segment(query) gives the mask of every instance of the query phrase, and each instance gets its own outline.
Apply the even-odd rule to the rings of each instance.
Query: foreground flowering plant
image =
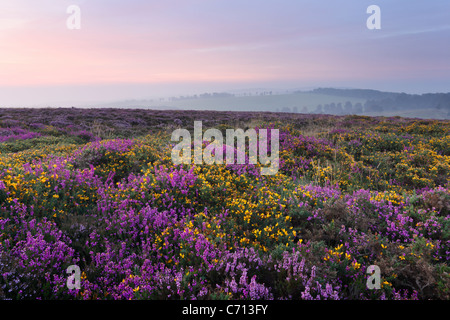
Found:
[[[174,165],[171,159],[170,131],[182,124],[193,123],[195,115],[224,131],[228,123],[250,124],[249,114],[183,113],[167,114],[162,112],[137,110],[64,110],[47,114],[45,109],[28,116],[19,110],[2,110],[10,115],[8,120],[0,120],[3,137],[0,147],[0,299],[11,299],[450,299],[450,293],[450,191],[448,185],[450,169],[450,125],[446,122],[421,123],[413,120],[358,117],[301,116],[282,119],[283,115],[260,117],[254,128],[280,128],[280,171],[275,175],[260,175],[259,164],[229,165]],[[381,289],[367,289],[367,268],[375,264],[381,269]],[[68,289],[66,268],[72,265],[80,266],[80,288]],[[82,121],[101,118],[102,125]],[[154,132],[148,134],[149,124]]]

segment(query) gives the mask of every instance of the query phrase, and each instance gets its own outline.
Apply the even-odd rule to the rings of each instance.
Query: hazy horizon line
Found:
[[[0,88],[0,97],[6,95],[1,91],[6,90],[11,97],[4,99],[7,101],[0,101],[0,106],[16,108],[25,107],[42,107],[54,105],[60,105],[83,106],[95,104],[103,104],[134,101],[151,101],[157,99],[165,100],[170,98],[189,97],[206,93],[228,93],[232,94],[260,92],[262,90],[271,91],[273,95],[282,95],[292,93],[296,91],[306,92],[321,88],[331,89],[352,90],[373,90],[382,92],[397,93],[404,93],[412,95],[450,93],[450,90],[394,90],[396,89],[388,90],[375,86],[328,85],[315,85],[310,86],[302,85],[297,86],[291,85],[282,86],[274,84],[250,84],[247,86],[240,85],[233,86],[229,84],[221,86],[216,84],[189,89],[182,90],[183,84],[97,84],[93,85],[69,85],[47,86],[34,86],[20,87],[12,86],[5,89],[3,85]],[[128,88],[130,94],[125,94],[114,95],[114,88],[124,88]],[[45,96],[49,96],[53,90],[56,99],[38,99],[40,95]],[[100,90],[95,93],[91,91]]]

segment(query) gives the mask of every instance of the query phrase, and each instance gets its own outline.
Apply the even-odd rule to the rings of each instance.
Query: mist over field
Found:
[[[328,114],[341,115],[348,114],[378,116],[399,116],[415,118],[442,119],[450,119],[450,93],[413,95],[404,93],[383,92],[374,90],[318,88],[313,90],[305,91],[296,90],[283,92],[261,89],[256,89],[237,93],[217,92],[199,94],[187,96],[180,96],[148,100],[128,100],[96,105],[98,107],[144,108],[190,110],[242,111],[256,111],[322,114]]]
[[[108,101],[63,101],[51,103],[13,104],[5,104],[4,107],[36,107],[41,108],[50,107],[54,108],[65,107],[98,108],[138,108],[162,110],[195,110],[228,111],[283,112],[309,114],[353,115],[384,116],[397,116],[413,118],[436,119],[450,119],[450,93],[435,93],[413,94],[389,92],[367,89],[352,89],[320,88],[297,90],[299,89],[280,89],[255,88],[235,90],[203,92],[199,93],[178,95],[169,95],[151,98],[117,99],[112,98]]]

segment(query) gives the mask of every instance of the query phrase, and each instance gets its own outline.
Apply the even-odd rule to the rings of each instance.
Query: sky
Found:
[[[177,0],[0,0],[0,106],[30,106],[42,103],[79,103],[89,101],[113,101],[119,99],[143,99],[161,96],[254,88],[272,88],[287,89],[319,87],[348,87],[412,93],[439,92],[450,92],[450,0],[411,1],[407,0]],[[369,5],[379,5],[381,12],[381,29],[369,30],[365,22],[371,15],[366,12]],[[80,9],[80,29],[71,30],[66,25],[72,14],[66,11],[73,4]]]

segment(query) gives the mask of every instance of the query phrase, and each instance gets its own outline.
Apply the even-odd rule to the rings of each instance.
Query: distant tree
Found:
[[[339,103],[336,104],[336,106],[335,113],[338,114],[342,114],[344,113],[342,105],[343,104],[339,102]]]
[[[330,102],[329,109],[330,109],[329,112],[331,114],[336,114],[336,105],[333,101],[331,104]]]
[[[314,112],[319,114],[323,113],[323,107],[320,103],[319,106],[318,104]]]
[[[301,113],[305,114],[308,113],[308,108],[305,106],[304,106],[301,111]]]
[[[324,109],[324,113],[329,114],[337,114],[338,112],[337,113],[337,108],[336,103],[333,102],[329,104],[325,104],[323,108]]]
[[[352,114],[353,112],[353,106],[351,102],[349,101],[347,101],[344,106],[344,113],[347,114]]]
[[[298,113],[298,108],[299,107],[295,106],[294,105],[293,110],[294,113]]]
[[[367,101],[365,104],[365,111],[368,112],[383,112],[383,107],[375,101]]]
[[[355,104],[353,108],[353,112],[356,114],[362,114],[363,112],[363,106],[362,104],[358,102],[358,103]]]

